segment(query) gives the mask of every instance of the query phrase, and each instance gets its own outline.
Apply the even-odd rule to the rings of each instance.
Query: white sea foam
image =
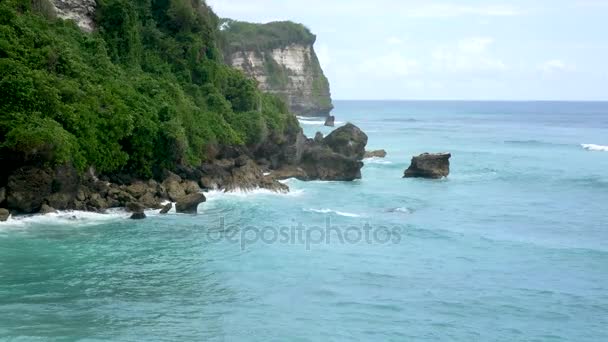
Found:
[[[258,189],[246,190],[240,189],[227,192],[220,190],[214,190],[203,193],[207,199],[207,201],[211,201],[222,198],[247,198],[259,196],[279,196],[296,197],[302,195],[304,191],[302,190],[293,190],[289,192],[277,192],[266,189],[260,188],[256,188]]]
[[[332,213],[340,216],[349,217],[360,217],[362,216],[357,214],[351,213],[338,211],[330,209],[304,209],[304,211],[309,212],[315,213],[328,214]]]
[[[592,144],[581,144],[582,147],[587,150],[592,151],[599,151],[608,152],[608,146]]]
[[[297,118],[300,123],[300,124],[307,125],[324,125],[325,123],[326,118],[322,117],[304,117],[298,116]],[[337,125],[341,125],[345,123],[340,121],[339,121],[335,121],[334,124]]]
[[[129,218],[130,214],[121,209],[109,209],[105,214],[99,213],[80,211],[62,211],[55,213],[18,216],[12,216],[5,222],[0,223],[0,228],[13,228],[26,227],[32,225],[80,225],[95,225]]]
[[[376,157],[370,157],[372,158],[367,158],[363,159],[363,162],[366,164],[376,164],[385,165],[394,164],[390,161],[388,161],[382,158]]]

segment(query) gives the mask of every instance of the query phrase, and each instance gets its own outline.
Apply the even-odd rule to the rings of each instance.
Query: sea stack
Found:
[[[438,179],[449,176],[450,169],[449,171],[450,164],[449,160],[452,154],[448,153],[425,153],[418,156],[413,157],[409,168],[404,172],[404,178],[423,178]]]
[[[330,127],[334,127],[335,125],[335,116],[331,115],[327,117],[324,125]]]

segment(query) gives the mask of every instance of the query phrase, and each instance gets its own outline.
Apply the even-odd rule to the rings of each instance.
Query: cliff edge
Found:
[[[314,45],[316,38],[305,26],[291,22],[273,22],[265,24],[255,24],[225,19],[220,27],[220,40],[226,63],[245,72],[249,76],[257,80],[259,87],[262,91],[276,94],[287,102],[291,111],[297,115],[306,116],[328,116],[333,107],[331,97],[329,83],[323,72],[314,49]]]

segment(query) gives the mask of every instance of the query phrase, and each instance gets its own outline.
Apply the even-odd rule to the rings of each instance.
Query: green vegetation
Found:
[[[224,53],[231,54],[238,51],[248,50],[251,51],[264,51],[287,46],[294,43],[306,45],[311,45],[315,43],[316,37],[304,25],[288,21],[274,22],[263,24],[259,24],[244,22],[228,19],[223,19],[221,23],[221,31],[220,44]]]
[[[217,41],[219,20],[206,4],[198,0],[97,0],[96,32],[89,34],[81,32],[74,23],[55,19],[53,8],[46,0],[1,0],[0,5],[0,147],[0,160],[11,160],[21,164],[33,162],[51,164],[72,163],[80,169],[93,165],[100,173],[125,172],[148,178],[155,169],[199,164],[204,157],[204,147],[209,144],[255,144],[265,138],[270,130],[283,131],[297,124],[283,102],[270,95],[259,93],[255,83],[240,72],[224,65]]]

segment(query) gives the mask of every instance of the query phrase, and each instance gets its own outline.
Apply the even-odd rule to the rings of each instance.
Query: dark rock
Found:
[[[316,132],[314,139],[315,142],[318,143],[323,143],[324,135],[320,132]]]
[[[205,202],[206,200],[205,196],[201,193],[187,195],[179,199],[176,204],[176,210],[178,213],[195,214],[197,213],[197,209],[199,204]]]
[[[142,196],[147,193],[150,189],[150,187],[148,184],[141,182],[137,182],[127,186],[126,191],[131,195],[136,198],[138,198]]]
[[[130,202],[124,207],[128,210],[127,211],[134,213],[143,212],[145,208],[146,207],[142,204],[137,202]]]
[[[385,158],[387,154],[387,152],[383,149],[379,149],[381,150],[367,151],[365,153],[364,158]]]
[[[34,213],[38,212],[43,203],[45,197],[51,194],[53,189],[53,174],[51,170],[28,167],[17,169],[8,179],[7,190],[7,208],[23,213]]]
[[[146,216],[144,212],[135,212],[137,213],[133,213],[130,217],[130,219],[135,220],[141,220],[146,218]]]
[[[173,208],[173,204],[170,202],[171,203],[167,203],[160,211],[160,214],[166,214]]]
[[[166,189],[168,198],[173,201],[177,201],[177,199],[184,197],[186,194],[184,187],[181,182],[181,177],[179,181],[177,179],[169,178],[163,182],[163,187]]]
[[[103,199],[99,193],[92,193],[88,201],[88,205],[93,208],[97,210],[104,210],[108,208],[108,206],[107,202],[104,198]]]
[[[140,202],[143,206],[147,208],[158,209],[162,208],[161,199],[157,197],[152,193],[148,192],[142,196],[138,198],[138,202]]]
[[[2,222],[7,221],[10,215],[10,213],[7,209],[1,208],[0,209],[0,222]]]
[[[57,211],[52,207],[46,204],[43,204],[40,209],[39,213],[45,215],[45,214],[56,213]]]
[[[350,181],[361,178],[361,169],[364,163],[355,158],[350,158],[337,153],[326,147],[321,147],[317,146],[306,151],[299,166],[306,174],[305,180],[309,180],[346,181]]]
[[[335,130],[324,139],[324,143],[332,149],[335,152],[345,157],[354,158],[359,160],[363,159],[365,153],[365,149],[368,139],[367,135],[356,126],[348,122],[346,125]]]
[[[450,164],[449,160],[452,154],[448,153],[441,153],[433,154],[425,153],[418,156],[413,157],[409,168],[404,172],[404,178],[416,177],[437,179],[448,176],[450,171]]]
[[[272,171],[272,172],[269,176],[277,180],[283,180],[291,178],[295,178],[301,180],[307,180],[308,178],[307,174],[302,168],[295,166],[286,166],[280,169]]]
[[[1,189],[0,187],[0,204],[2,204],[6,199],[6,190],[3,186]]]
[[[330,127],[334,127],[335,125],[335,116],[331,115],[327,117],[324,125]]]

